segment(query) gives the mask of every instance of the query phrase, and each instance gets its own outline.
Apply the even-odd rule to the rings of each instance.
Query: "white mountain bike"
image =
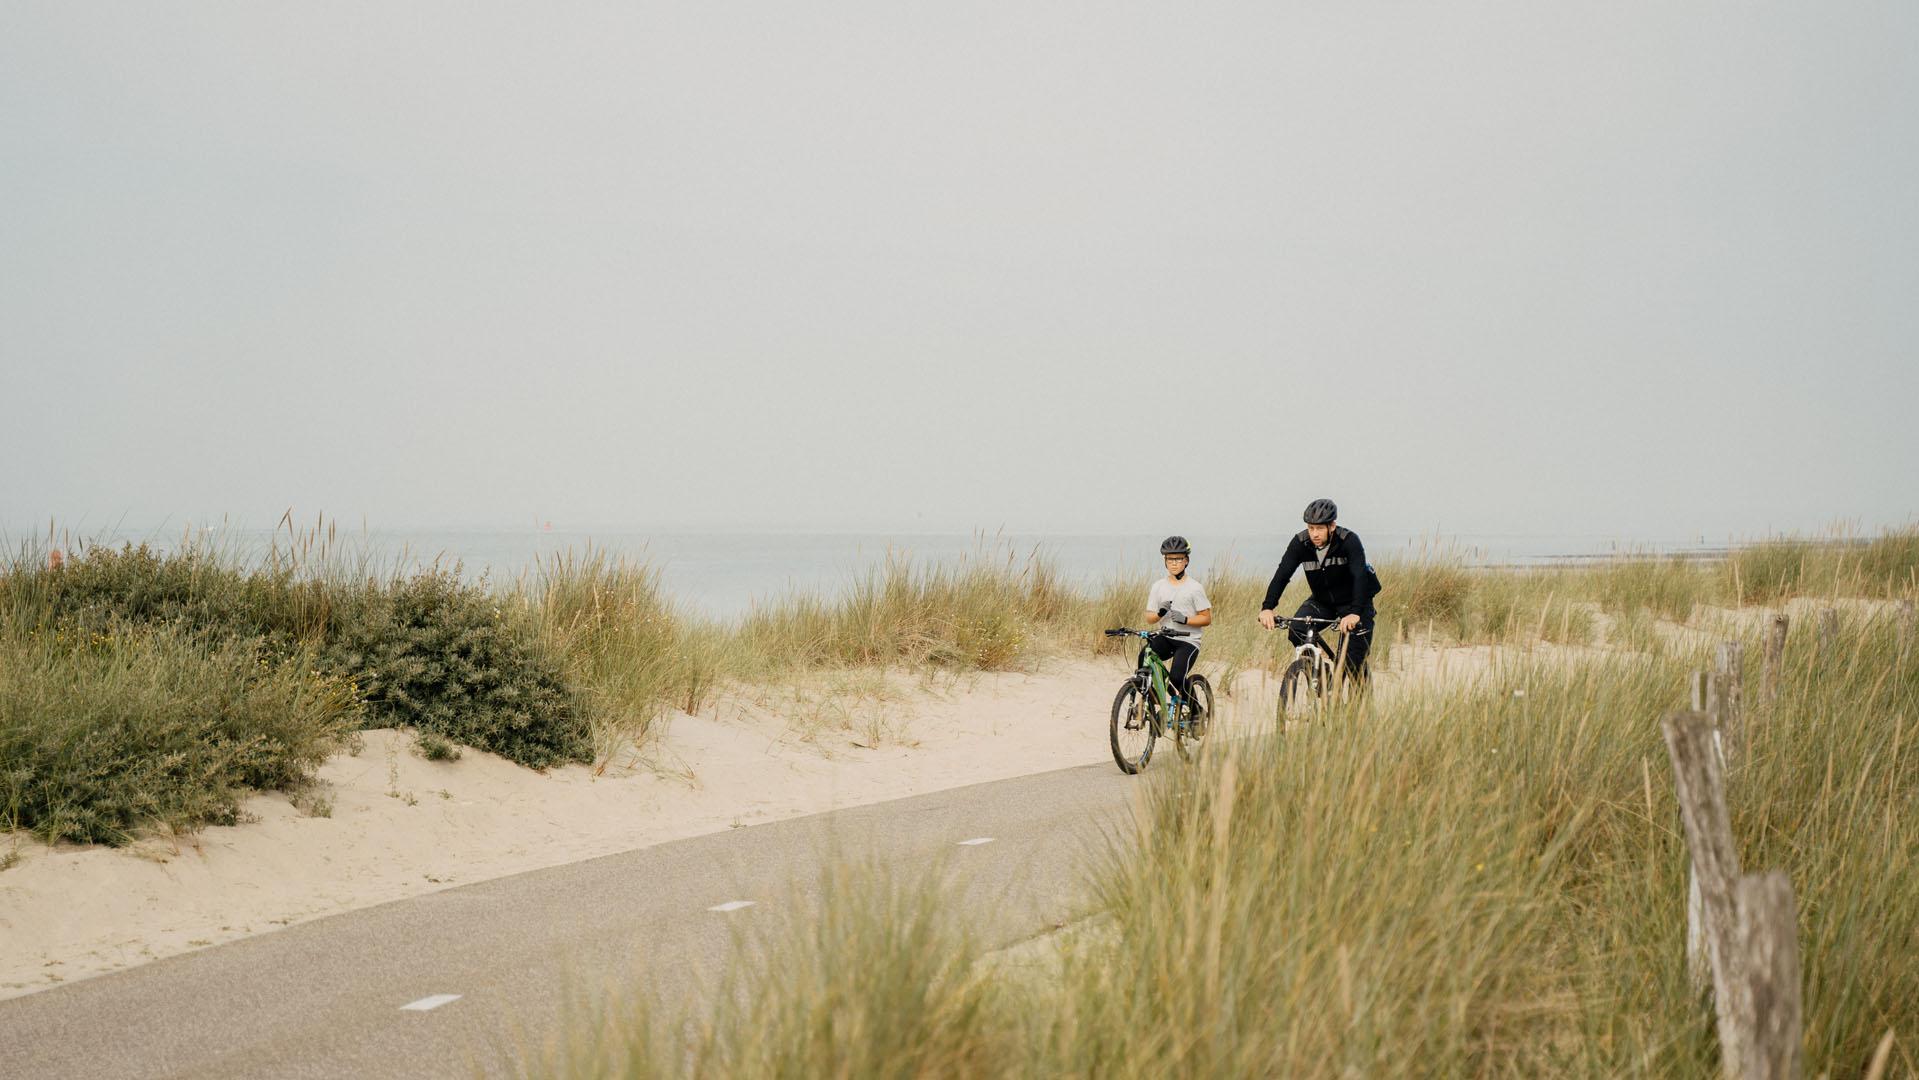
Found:
[[[1321,629],[1338,627],[1339,620],[1297,616],[1275,618],[1273,629],[1296,627],[1308,633],[1307,641],[1295,648],[1294,655],[1281,677],[1279,696],[1279,712],[1281,717],[1306,715],[1333,699],[1340,684],[1340,668],[1347,646],[1348,631],[1339,631],[1340,639],[1336,650],[1329,650],[1319,635]],[[1370,633],[1366,627],[1349,632],[1353,637]]]

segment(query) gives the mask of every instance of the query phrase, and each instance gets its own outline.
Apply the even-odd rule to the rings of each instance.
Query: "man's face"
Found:
[[[1177,578],[1186,568],[1190,558],[1185,555],[1166,555],[1164,559],[1167,570],[1170,576]]]
[[[1336,523],[1329,523],[1325,524],[1307,524],[1307,532],[1312,543],[1316,547],[1322,547],[1326,545],[1335,528]]]

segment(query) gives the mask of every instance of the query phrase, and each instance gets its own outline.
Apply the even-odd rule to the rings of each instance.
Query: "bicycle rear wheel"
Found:
[[[1325,680],[1320,666],[1312,656],[1302,656],[1294,659],[1282,675],[1279,691],[1279,715],[1281,719],[1308,715],[1313,711],[1325,689]]]
[[[1214,700],[1211,685],[1203,676],[1193,675],[1188,680],[1188,701],[1186,721],[1175,725],[1176,748],[1183,759],[1189,762],[1195,760],[1213,719]]]
[[[1129,680],[1120,690],[1113,703],[1110,728],[1112,752],[1117,765],[1124,773],[1135,774],[1145,767],[1152,754],[1155,737],[1153,708],[1135,681]]]

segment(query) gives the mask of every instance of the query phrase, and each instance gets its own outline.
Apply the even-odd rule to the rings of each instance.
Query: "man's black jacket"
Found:
[[[1325,556],[1320,557],[1304,530],[1292,538],[1265,595],[1260,609],[1273,610],[1295,570],[1303,567],[1312,598],[1339,616],[1350,614],[1372,615],[1375,579],[1369,569],[1360,537],[1343,527],[1336,527],[1329,540]]]

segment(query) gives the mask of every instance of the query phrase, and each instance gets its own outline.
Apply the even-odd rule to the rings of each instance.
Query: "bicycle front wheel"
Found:
[[[1302,656],[1295,659],[1282,675],[1279,691],[1279,715],[1281,719],[1307,715],[1313,710],[1324,691],[1324,679],[1319,666],[1311,656]]]
[[[1136,682],[1129,680],[1120,690],[1113,703],[1110,729],[1112,753],[1117,764],[1123,773],[1135,774],[1145,767],[1151,757],[1155,738],[1152,709]]]
[[[1210,683],[1202,676],[1194,675],[1189,677],[1187,714],[1175,728],[1176,747],[1182,759],[1190,762],[1196,759],[1202,741],[1205,737],[1214,718],[1214,699]]]

